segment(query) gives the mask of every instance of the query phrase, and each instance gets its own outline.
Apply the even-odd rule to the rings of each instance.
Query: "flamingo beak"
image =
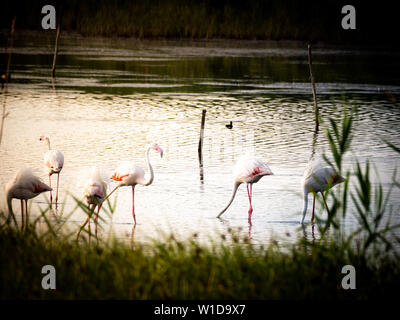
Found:
[[[163,157],[163,151],[158,145],[155,147],[156,149],[160,154],[161,158]]]

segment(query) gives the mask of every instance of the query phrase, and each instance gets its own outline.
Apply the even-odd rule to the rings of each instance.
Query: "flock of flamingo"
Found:
[[[5,192],[10,219],[11,216],[17,226],[17,222],[12,207],[12,199],[19,199],[21,203],[21,223],[24,228],[24,216],[28,224],[28,200],[33,198],[44,192],[50,191],[50,206],[53,201],[52,195],[51,176],[57,173],[57,185],[55,202],[57,206],[58,199],[59,177],[64,164],[64,156],[60,151],[51,149],[49,137],[41,136],[39,140],[46,143],[48,150],[44,155],[44,164],[49,177],[49,186],[33,174],[32,170],[28,168],[20,169],[13,178],[7,183]],[[149,186],[153,182],[154,172],[149,159],[149,150],[154,150],[163,156],[163,150],[155,143],[147,146],[145,155],[149,173],[145,179],[145,171],[132,162],[124,162],[115,169],[110,179],[119,182],[114,189],[106,196],[107,185],[100,175],[98,170],[94,167],[85,182],[83,194],[91,214],[97,208],[97,212],[95,216],[96,232],[97,234],[97,219],[103,203],[114,191],[123,186],[130,186],[132,190],[132,214],[135,226],[136,220],[134,205],[134,193],[136,185]],[[303,193],[303,207],[301,224],[303,225],[308,206],[308,193],[314,193],[311,223],[314,221],[315,199],[317,192],[321,194],[329,214],[329,209],[324,196],[324,192],[345,180],[333,168],[320,165],[309,165],[305,170],[302,183]],[[252,205],[252,186],[265,176],[274,174],[264,161],[250,154],[246,154],[239,159],[234,168],[234,182],[232,195],[226,207],[218,214],[217,219],[227,210],[233,201],[240,185],[246,182],[249,201],[248,220],[251,225]],[[82,228],[89,222],[92,215],[89,215]]]

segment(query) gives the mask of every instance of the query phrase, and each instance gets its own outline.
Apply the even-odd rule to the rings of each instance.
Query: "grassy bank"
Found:
[[[132,248],[128,245],[117,243],[110,245],[77,245],[68,241],[41,239],[31,230],[23,232],[3,228],[0,232],[0,288],[0,299],[39,299],[43,298],[58,299],[252,299],[341,299],[394,298],[400,284],[400,261],[394,258],[384,257],[368,262],[361,253],[342,245],[327,242],[313,245],[301,242],[285,253],[273,245],[263,249],[254,247],[240,241],[232,246],[228,245],[200,246],[194,241],[180,242],[171,239],[162,243],[155,243],[149,248],[138,246]],[[41,268],[48,264],[54,265],[57,273],[57,290],[42,290],[41,285],[42,276]],[[342,266],[352,264],[357,270],[357,290],[345,290],[340,286],[343,276],[341,272]]]
[[[85,0],[81,1],[74,0],[63,3],[62,28],[67,31],[76,31],[84,35],[105,36],[122,36],[144,38],[208,38],[253,39],[321,41],[356,43],[389,43],[395,45],[390,31],[400,28],[394,12],[385,1],[378,6],[362,1],[353,1],[357,15],[357,30],[343,30],[341,26],[342,14],[341,9],[348,2],[331,0],[322,2],[309,0],[304,1],[254,0],[245,1],[227,0],[182,1],[178,0],[153,1],[139,0],[134,1],[122,0],[106,1]],[[9,28],[13,15],[17,16],[17,29],[30,29],[41,30],[42,6],[49,3],[45,1],[6,0],[0,11],[0,28]]]

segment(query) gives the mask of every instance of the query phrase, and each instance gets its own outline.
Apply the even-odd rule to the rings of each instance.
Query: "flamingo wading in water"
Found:
[[[326,207],[329,215],[329,209],[324,196],[324,192],[339,183],[345,181],[345,178],[338,174],[333,168],[329,167],[324,167],[318,163],[311,163],[306,169],[304,173],[302,184],[303,190],[303,215],[301,223],[302,224],[304,223],[304,219],[307,211],[308,203],[308,195],[310,192],[314,193],[313,202],[313,208],[311,220],[312,224],[314,220],[315,202],[316,194],[320,192]]]
[[[24,225],[24,200],[25,202],[25,207],[26,223],[28,223],[28,200],[33,198],[44,192],[53,190],[52,188],[44,183],[37,177],[33,174],[32,170],[28,168],[24,168],[19,170],[16,174],[13,179],[8,182],[5,189],[5,193],[9,214],[13,219],[17,226],[17,223],[13,212],[12,205],[12,199],[21,199],[21,218],[22,228]]]
[[[113,173],[111,179],[119,182],[117,185],[108,195],[103,201],[103,202],[118,188],[122,186],[132,186],[132,215],[136,226],[136,220],[134,206],[134,196],[135,186],[138,184],[145,186],[149,186],[153,182],[154,176],[154,172],[149,160],[149,151],[152,150],[159,152],[161,157],[163,156],[163,150],[155,143],[154,143],[147,146],[146,150],[145,155],[147,162],[148,169],[150,173],[149,177],[146,180],[144,170],[132,162],[128,162],[122,163]]]
[[[251,216],[253,211],[252,204],[252,187],[253,183],[257,183],[263,176],[270,175],[274,175],[270,169],[265,162],[258,158],[254,156],[250,155],[243,155],[237,162],[235,166],[233,171],[234,175],[234,183],[232,195],[230,200],[226,207],[218,214],[217,218],[219,218],[229,207],[233,201],[236,194],[238,188],[242,183],[246,183],[250,206],[248,213],[249,222],[251,225]]]
[[[97,224],[98,216],[101,205],[106,195],[107,185],[104,180],[103,180],[97,167],[93,167],[90,172],[88,177],[85,182],[84,187],[84,199],[88,206],[89,211],[89,215],[86,221],[82,226],[77,234],[77,238],[79,238],[80,233],[87,223],[89,223],[89,232],[90,230],[90,219],[97,205],[98,208],[95,220],[96,225],[95,230],[97,236]]]
[[[64,157],[62,153],[60,151],[56,150],[52,150],[50,147],[50,140],[49,138],[45,136],[41,136],[39,140],[45,142],[48,148],[48,150],[44,155],[44,164],[47,170],[49,177],[49,184],[51,188],[51,175],[55,173],[56,175],[57,173],[57,180],[56,197],[55,201],[57,206],[58,197],[59,181],[59,176],[64,164]],[[52,194],[50,191],[50,204],[52,204]]]

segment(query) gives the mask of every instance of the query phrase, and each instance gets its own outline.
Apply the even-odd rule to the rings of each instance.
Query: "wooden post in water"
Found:
[[[312,61],[311,50],[311,46],[312,45],[308,44],[308,60],[310,75],[310,79],[311,79],[313,95],[314,103],[315,123],[315,132],[318,132],[319,128],[319,112],[317,102],[315,84],[312,69]]]
[[[5,118],[9,115],[6,111],[6,99],[8,87],[8,84],[10,76],[10,71],[11,57],[13,45],[13,39],[15,28],[16,15],[15,17],[14,15],[11,26],[11,30],[8,47],[8,59],[4,77],[5,84],[2,86],[3,104],[0,129],[0,145],[1,143],[3,134],[4,124]]]
[[[60,33],[61,23],[61,16],[62,8],[60,8],[58,18],[58,22],[56,34],[56,38],[55,45],[53,61],[52,70],[52,78],[55,78],[56,60],[58,52],[58,46]]]
[[[201,126],[199,142],[198,149],[198,153],[200,172],[200,181],[203,182],[204,178],[203,165],[203,161],[202,150],[203,146],[204,130],[205,122],[206,110],[204,109],[203,108],[202,113]]]
[[[309,160],[310,162],[314,160],[315,152],[315,148],[317,144],[318,138],[318,128],[315,128],[313,135],[312,146],[311,155]]]

